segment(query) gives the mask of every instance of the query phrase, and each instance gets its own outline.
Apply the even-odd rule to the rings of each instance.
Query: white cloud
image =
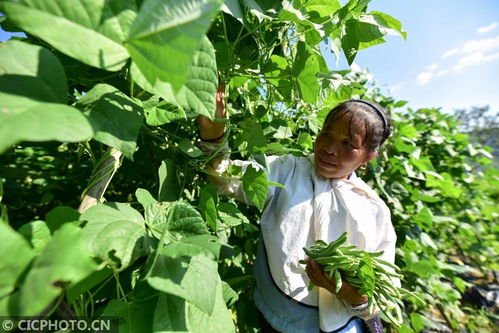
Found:
[[[421,72],[423,73],[418,74],[417,79],[418,84],[420,85],[424,85],[428,83],[434,76],[433,72]]]
[[[496,37],[477,40],[471,40],[467,41],[462,47],[460,52],[464,53],[485,52],[493,50],[499,48],[499,36],[496,36]]]
[[[462,69],[487,63],[499,58],[499,53],[495,50],[499,50],[499,35],[494,37],[468,40],[460,47],[449,50],[442,55],[442,58],[445,59],[455,55],[460,55],[460,58],[457,58],[457,62],[451,67],[440,69],[441,65],[437,63],[434,63],[426,67],[424,71],[418,74],[416,80],[419,85],[425,85],[431,80],[445,76]],[[497,23],[479,29],[490,31],[494,29],[497,25]]]
[[[400,82],[395,84],[388,88],[389,92],[393,94],[394,93],[399,90],[404,86],[406,85],[406,82],[404,81],[402,82]]]
[[[428,66],[427,65],[427,69],[426,67],[427,71],[432,71],[430,72],[436,71],[439,67],[440,66],[436,63],[434,63],[432,64]]]
[[[441,77],[446,75],[450,73],[450,71],[448,70],[442,70],[436,73],[436,77]]]
[[[464,68],[493,61],[497,59],[499,59],[499,52],[494,54],[488,55],[484,55],[483,53],[479,52],[475,52],[475,53],[462,57],[458,62],[453,68],[454,71],[458,71]]]
[[[476,30],[477,35],[478,34],[482,34],[495,30],[497,28],[498,24],[497,22],[494,22],[486,26],[480,27]]]
[[[455,48],[456,49],[452,49],[446,52],[442,55],[442,58],[447,58],[451,56],[459,53],[459,49]]]

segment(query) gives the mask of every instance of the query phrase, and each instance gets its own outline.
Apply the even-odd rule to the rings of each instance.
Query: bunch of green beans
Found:
[[[403,278],[398,267],[390,263],[379,258],[384,252],[378,252],[370,253],[365,251],[357,250],[355,245],[348,246],[343,244],[347,241],[347,233],[345,232],[336,240],[328,244],[321,240],[316,241],[310,248],[304,248],[305,253],[312,259],[323,266],[323,270],[330,278],[334,279],[336,292],[340,290],[345,279],[351,285],[356,288],[360,294],[368,296],[369,302],[369,306],[373,305],[378,307],[384,320],[398,327],[402,324],[402,309],[404,305],[402,301],[402,296],[412,296],[417,298],[417,296],[403,288],[399,288],[393,284],[391,278]],[[313,287],[312,283],[309,288]]]

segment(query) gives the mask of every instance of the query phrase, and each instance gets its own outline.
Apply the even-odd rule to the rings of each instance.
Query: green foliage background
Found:
[[[465,134],[459,133],[455,118],[440,113],[438,109],[400,110],[406,103],[383,95],[365,72],[329,71],[319,47],[327,39],[336,58],[342,51],[350,64],[358,51],[384,42],[384,35],[406,36],[399,21],[384,13],[368,10],[368,0],[352,0],[343,5],[335,0],[225,0],[109,0],[1,0],[0,10],[6,15],[0,23],[6,31],[24,31],[28,37],[11,40],[0,46],[0,186],[1,212],[0,315],[47,316],[69,314],[90,317],[119,316],[121,332],[256,332],[259,324],[250,298],[253,285],[252,268],[258,234],[258,216],[268,182],[263,172],[231,170],[231,177],[241,177],[246,191],[259,208],[246,206],[218,195],[206,181],[203,167],[212,157],[203,156],[195,144],[197,129],[193,118],[200,114],[213,118],[218,80],[225,85],[230,116],[227,135],[234,158],[253,158],[264,165],[267,154],[309,154],[326,113],[338,103],[353,98],[371,99],[389,110],[394,122],[394,133],[380,155],[363,175],[388,203],[398,236],[397,263],[405,274],[404,287],[417,293],[426,303],[407,298],[405,320],[400,332],[417,332],[449,326],[452,330],[493,331],[498,315],[465,302],[463,296],[471,285],[463,276],[497,270],[498,169],[486,168],[491,161],[490,150],[472,142]],[[84,193],[108,170],[101,171],[102,161],[118,150],[124,156],[105,193],[106,201],[80,213],[76,210]]]

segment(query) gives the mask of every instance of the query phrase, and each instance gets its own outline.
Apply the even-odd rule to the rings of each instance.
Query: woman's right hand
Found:
[[[197,119],[200,129],[200,139],[205,141],[220,142],[224,139],[222,137],[225,129],[225,123],[223,122],[212,121],[208,117],[200,115]],[[219,83],[216,95],[216,110],[214,119],[225,119],[227,116],[225,105],[225,86]],[[212,140],[219,138],[219,140],[214,141]]]

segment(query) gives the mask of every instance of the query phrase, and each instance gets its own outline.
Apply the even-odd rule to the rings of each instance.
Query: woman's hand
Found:
[[[307,264],[305,269],[309,278],[315,286],[324,288],[330,292],[340,297],[350,304],[354,306],[358,305],[363,304],[368,301],[367,296],[359,294],[357,289],[353,287],[344,280],[342,282],[342,286],[338,293],[335,292],[336,284],[334,279],[328,277],[323,270],[322,266],[313,260],[309,258],[306,259]]]
[[[222,137],[224,133],[225,126],[224,122],[211,121],[208,117],[200,115],[196,118],[200,127],[200,136],[201,140],[211,141],[215,139],[220,138],[220,140],[216,140],[216,142],[222,141]],[[216,95],[216,106],[215,119],[225,119],[227,115],[225,105],[225,95],[224,97],[225,86],[219,83]]]

